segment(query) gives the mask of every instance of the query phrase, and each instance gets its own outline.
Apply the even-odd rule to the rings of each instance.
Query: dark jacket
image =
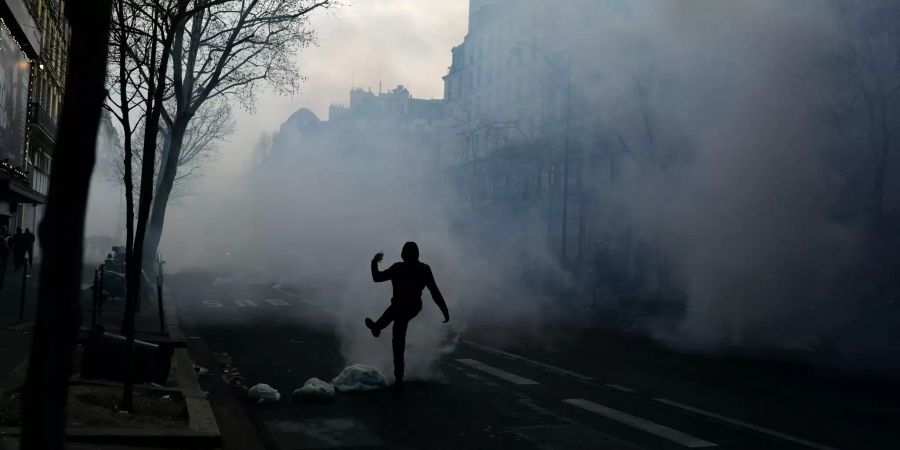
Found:
[[[384,271],[379,271],[377,261],[372,261],[371,268],[373,281],[378,282],[391,280],[393,288],[393,296],[391,304],[403,310],[411,312],[420,310],[422,305],[421,297],[423,290],[427,287],[434,301],[444,315],[448,317],[448,309],[444,299],[437,286],[430,268],[428,265],[417,261],[413,262],[397,262]]]

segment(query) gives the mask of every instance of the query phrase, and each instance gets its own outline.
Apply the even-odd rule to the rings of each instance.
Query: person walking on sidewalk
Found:
[[[33,268],[33,256],[34,244],[36,239],[34,234],[30,230],[29,228],[25,228],[24,237],[25,251],[27,255],[27,261],[29,266]]]
[[[384,271],[379,271],[378,264],[383,260],[383,252],[376,253],[371,262],[371,272],[375,283],[391,280],[393,289],[393,295],[390,305],[376,322],[366,317],[365,323],[375,337],[379,337],[381,330],[393,322],[393,336],[392,341],[395,381],[395,389],[402,389],[404,372],[404,354],[407,329],[409,322],[421,311],[422,305],[421,297],[423,290],[427,287],[434,301],[444,315],[444,323],[449,322],[449,312],[445,301],[435,282],[430,266],[419,261],[419,250],[416,242],[406,242],[403,247],[401,253],[402,262],[395,263]]]

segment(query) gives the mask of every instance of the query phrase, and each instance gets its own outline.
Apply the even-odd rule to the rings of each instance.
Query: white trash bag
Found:
[[[368,391],[380,389],[386,387],[386,382],[384,376],[375,368],[371,366],[362,364],[354,364],[343,369],[341,373],[331,381],[337,390],[341,392]]]
[[[267,384],[261,383],[255,385],[248,390],[248,394],[250,399],[260,404],[267,402],[278,402],[281,397],[280,393],[269,385]]]
[[[333,400],[335,393],[335,387],[329,383],[317,378],[310,378],[304,383],[303,387],[296,389],[293,393],[293,399],[296,401],[328,401]]]

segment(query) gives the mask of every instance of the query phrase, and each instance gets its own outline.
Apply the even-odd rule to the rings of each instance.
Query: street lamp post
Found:
[[[566,70],[567,81],[566,90],[566,107],[564,149],[563,174],[563,203],[561,237],[561,259],[563,264],[567,264],[567,235],[568,211],[569,168],[570,142],[571,104],[571,91],[572,83],[570,70]]]

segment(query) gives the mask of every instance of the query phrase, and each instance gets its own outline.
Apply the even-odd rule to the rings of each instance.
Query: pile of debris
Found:
[[[314,377],[307,380],[302,387],[295,390],[292,395],[293,400],[301,402],[325,402],[332,401],[335,397],[336,392],[353,392],[370,391],[385,388],[386,380],[379,370],[371,366],[360,364],[354,364],[343,369],[339,375],[333,379],[330,383]],[[268,384],[262,383],[255,385],[248,390],[249,399],[260,404],[279,401],[281,397],[280,392]]]

